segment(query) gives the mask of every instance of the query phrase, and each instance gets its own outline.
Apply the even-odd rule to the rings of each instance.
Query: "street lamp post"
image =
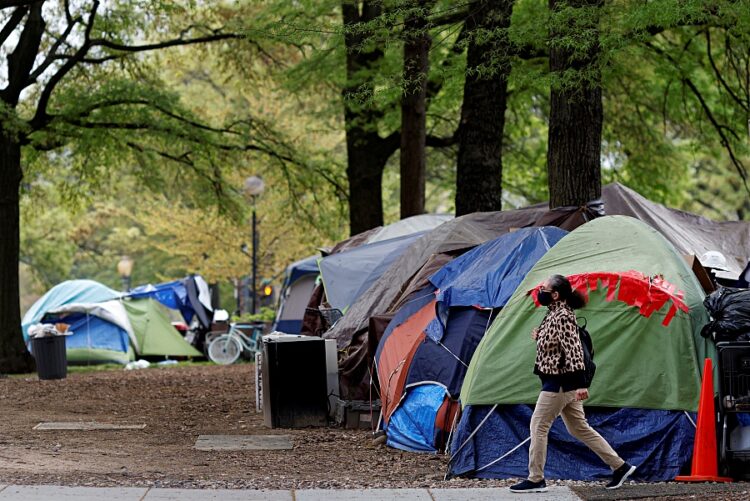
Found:
[[[129,292],[130,290],[132,270],[133,270],[134,262],[130,257],[125,255],[120,260],[117,264],[117,271],[121,278],[122,284],[123,292]]]
[[[251,297],[252,301],[251,306],[251,314],[257,314],[257,252],[259,241],[259,237],[257,227],[256,204],[256,198],[264,192],[265,185],[262,179],[257,176],[251,176],[246,179],[244,185],[245,194],[251,197],[252,201],[252,258]]]

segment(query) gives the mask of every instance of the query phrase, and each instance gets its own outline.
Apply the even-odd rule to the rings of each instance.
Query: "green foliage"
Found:
[[[232,322],[243,323],[259,322],[270,323],[275,319],[276,313],[275,308],[265,306],[260,308],[260,310],[257,314],[244,313],[240,315],[232,315],[231,320]]]

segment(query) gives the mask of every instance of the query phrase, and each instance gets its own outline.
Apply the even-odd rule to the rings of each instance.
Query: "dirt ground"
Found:
[[[263,425],[262,414],[255,412],[254,368],[250,363],[230,366],[205,366],[154,368],[133,371],[117,370],[69,374],[65,380],[39,381],[36,377],[0,379],[0,406],[3,424],[0,430],[0,483],[14,483],[112,486],[117,485],[244,488],[412,487],[442,485],[506,485],[502,482],[462,480],[443,482],[447,457],[411,454],[372,445],[369,432],[329,428],[290,430],[270,430]],[[283,451],[198,451],[192,447],[201,434],[291,434],[294,449]],[[121,424],[147,424],[144,430],[110,431],[38,431],[31,429],[39,423],[49,421],[92,421]]]
[[[84,486],[135,486],[201,488],[295,489],[303,488],[498,487],[510,485],[512,480],[445,479],[447,456],[407,453],[371,444],[371,432],[329,428],[286,430],[270,430],[263,425],[262,414],[255,412],[254,367],[250,363],[230,366],[200,366],[153,368],[132,371],[116,370],[69,374],[65,380],[40,381],[35,377],[0,379],[0,483]],[[291,434],[293,450],[269,451],[199,451],[192,447],[201,434]],[[37,431],[32,429],[37,423],[51,421],[94,421],[117,424],[147,424],[143,430],[111,431]],[[710,496],[715,499],[746,499],[750,492],[746,491]],[[585,489],[592,487],[590,482],[552,482]],[[598,484],[592,493],[605,494]]]

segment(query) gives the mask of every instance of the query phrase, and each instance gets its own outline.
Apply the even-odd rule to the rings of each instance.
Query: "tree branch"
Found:
[[[90,48],[91,39],[90,38],[99,4],[99,0],[95,0],[90,11],[84,35],[84,40],[82,45],[70,59],[66,61],[50,79],[42,91],[39,98],[34,116],[29,123],[33,130],[39,130],[51,121],[51,117],[47,112],[47,107],[52,94],[59,82],[83,59],[84,59]]]
[[[3,101],[14,106],[18,103],[18,99],[31,71],[40,46],[45,27],[45,23],[42,17],[42,1],[33,4],[29,12],[27,20],[16,47],[8,57],[8,84],[1,92]]]
[[[710,107],[697,87],[691,79],[687,76],[681,75],[680,79],[682,83],[688,87],[697,99],[708,119],[719,136],[721,144],[727,152],[733,165],[740,176],[746,191],[750,194],[750,186],[748,185],[747,170],[741,160],[736,156],[729,140],[724,131],[727,130],[737,137],[737,134],[730,128],[725,125],[720,124],[711,111]],[[660,48],[649,42],[644,44],[658,54],[665,58],[679,71],[681,70],[679,63],[669,54]]]
[[[116,51],[133,53],[157,50],[171,47],[206,43],[230,39],[237,39],[244,38],[244,36],[236,33],[218,33],[209,36],[186,39],[180,38],[151,44],[137,45],[132,46],[120,44],[112,41],[101,39],[92,39],[89,45],[108,48]]]
[[[0,31],[0,45],[4,44],[8,37],[15,29],[28,12],[28,8],[24,7],[20,7],[15,9],[8,20]]]
[[[5,9],[13,7],[28,6],[40,0],[0,0],[0,9]]]
[[[59,38],[54,43],[45,59],[30,75],[26,86],[31,85],[39,78],[54,61],[59,59],[56,53],[62,44],[65,43],[68,37],[77,23],[82,21],[82,17],[78,17],[72,20],[72,22],[68,24],[65,30]]]
[[[455,145],[458,141],[458,134],[454,133],[451,137],[442,137],[430,135],[426,135],[426,146],[437,148],[447,148]]]
[[[713,58],[711,45],[710,28],[705,29],[706,42],[707,46],[706,50],[708,59],[717,79],[727,92],[731,98],[733,100],[742,108],[747,111],[749,109],[750,103],[745,103],[735,94],[733,90],[728,84],[723,77]]]

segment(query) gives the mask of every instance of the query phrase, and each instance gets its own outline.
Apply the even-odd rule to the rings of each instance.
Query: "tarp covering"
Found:
[[[439,290],[438,301],[450,306],[469,306],[474,305],[486,308],[496,308],[504,305],[533,265],[555,244],[568,232],[552,227],[523,228],[501,236],[483,244],[458,257],[446,265],[429,279]]]
[[[618,183],[613,183],[602,188],[602,198],[606,215],[627,215],[640,220],[659,231],[682,254],[693,254],[700,257],[709,250],[720,251],[727,259],[727,267],[731,270],[726,276],[736,279],[750,260],[750,221],[731,221],[717,222],[691,213],[669,208],[649,200],[632,190]]]
[[[695,415],[680,411],[593,408],[586,406],[586,416],[589,424],[598,431],[627,462],[638,466],[636,478],[647,481],[668,481],[673,479],[691,456],[695,430],[694,423]],[[530,406],[523,405],[497,406],[488,419],[484,421],[492,406],[466,406],[451,445],[452,458],[449,468],[452,475],[469,475],[480,478],[526,477],[528,473],[529,424],[533,410]],[[545,479],[599,480],[611,478],[611,470],[587,447],[568,433],[562,420],[557,419],[549,432]],[[474,437],[467,438],[482,424]]]
[[[33,305],[25,314],[22,320],[22,330],[24,339],[28,341],[28,327],[39,322],[46,312],[70,303],[96,303],[118,298],[120,293],[93,280],[68,280],[53,287],[38,300]]]
[[[590,405],[697,411],[700,377],[700,360],[713,354],[713,346],[700,336],[700,330],[707,321],[707,314],[702,305],[703,293],[696,278],[678,252],[656,231],[636,219],[620,216],[608,216],[596,219],[565,236],[535,265],[484,337],[471,362],[461,393],[464,405],[535,403],[540,387],[539,379],[532,373],[536,348],[529,334],[541,321],[547,309],[537,307],[529,293],[551,275],[557,273],[568,276],[605,272],[624,273],[632,271],[667,282],[676,296],[682,297],[688,312],[678,310],[667,326],[663,325],[673,310],[665,305],[648,316],[643,315],[637,298],[632,301],[631,290],[624,290],[622,281],[616,287],[606,287],[598,280],[596,290],[587,283],[590,300],[586,308],[578,311],[578,315],[585,317],[593,340],[599,369],[591,387]]]
[[[168,308],[179,310],[186,322],[190,322],[196,315],[202,327],[209,328],[212,320],[212,310],[208,285],[200,275],[192,275],[182,279],[154,285],[148,284],[134,288],[129,292],[128,296],[135,299],[148,298],[153,298]]]
[[[417,233],[361,246],[357,248],[329,256],[320,260],[319,266],[326,292],[328,303],[334,308],[344,311],[364,292],[377,280],[380,276],[422,233]]]
[[[378,229],[368,238],[367,243],[371,243],[378,242],[416,233],[428,231],[452,219],[453,215],[437,214],[423,214],[409,217],[398,221]]]
[[[479,246],[451,261],[438,271],[429,281],[439,289],[437,297],[437,318],[427,327],[426,335],[437,342],[441,339],[450,307],[474,305],[485,308],[498,308],[504,306],[526,275],[541,257],[568,232],[552,227],[540,228],[527,228],[503,235]]]
[[[386,429],[388,446],[414,452],[438,452],[434,446],[436,437],[436,416],[446,397],[446,391],[442,386],[433,384],[424,384],[411,389],[406,399],[393,414]]]
[[[497,212],[485,212],[468,214],[444,223],[415,241],[381,276],[349,309],[344,317],[329,331],[324,334],[325,338],[336,339],[340,349],[349,344],[355,332],[366,327],[370,316],[387,312],[394,301],[398,299],[403,291],[401,286],[419,270],[433,254],[440,254],[472,248],[513,229],[531,225],[545,209],[541,207],[531,209]]]

